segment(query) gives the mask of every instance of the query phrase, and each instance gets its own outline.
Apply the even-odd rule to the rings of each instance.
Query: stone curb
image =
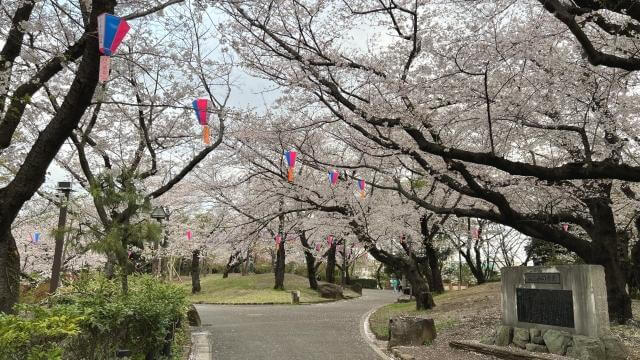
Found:
[[[361,319],[362,325],[360,328],[362,338],[364,338],[366,342],[378,356],[380,358],[384,360],[394,360],[390,357],[378,346],[378,341],[373,333],[370,328],[369,321],[371,315],[376,311],[389,304],[383,304],[373,308],[363,315]]]

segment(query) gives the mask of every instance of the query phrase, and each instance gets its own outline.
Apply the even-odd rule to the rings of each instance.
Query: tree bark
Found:
[[[300,240],[304,250],[305,259],[307,268],[307,274],[309,283],[309,287],[312,289],[317,290],[318,286],[316,275],[316,260],[314,256],[311,252],[311,248],[308,242],[305,231],[301,231],[299,234]]]
[[[0,313],[8,313],[12,312],[13,305],[17,303],[19,298],[20,272],[20,260],[18,250],[13,236],[10,231],[7,231],[0,236],[4,240],[0,242],[0,273]]]
[[[200,278],[200,250],[194,250],[192,253],[191,271],[192,289],[192,295],[201,291]]]
[[[274,289],[279,290],[284,290],[285,263],[285,258],[286,254],[285,251],[285,247],[286,241],[283,235],[283,238],[278,248],[276,255],[275,278],[275,282]]]
[[[623,323],[632,318],[631,298],[626,288],[626,277],[618,257],[618,239],[613,212],[608,202],[608,198],[600,197],[586,200],[593,219],[594,225],[589,234],[592,239],[591,246],[591,258],[586,262],[602,265],[605,270],[605,276],[607,289],[609,312],[610,320]]]
[[[425,248],[426,252],[426,256],[428,260],[429,273],[430,279],[430,285],[433,292],[440,293],[444,292],[444,286],[437,252],[435,248],[431,244]]]
[[[326,281],[330,283],[334,283],[335,281],[336,256],[336,242],[334,241],[329,249],[327,253],[326,279]]]

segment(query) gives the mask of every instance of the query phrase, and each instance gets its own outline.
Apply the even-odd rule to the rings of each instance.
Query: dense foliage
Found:
[[[33,305],[20,307],[21,315],[0,315],[0,359],[94,359],[111,358],[117,349],[127,349],[132,351],[132,359],[143,359],[149,354],[155,359],[160,358],[160,354],[165,346],[168,334],[178,332],[176,328],[182,326],[187,307],[186,294],[182,289],[174,285],[161,282],[149,276],[132,276],[130,280],[130,292],[125,296],[121,291],[119,282],[101,276],[85,275],[51,298],[52,306],[48,308]]]

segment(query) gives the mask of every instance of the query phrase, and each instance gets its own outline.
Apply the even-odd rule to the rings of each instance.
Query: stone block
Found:
[[[543,337],[545,344],[549,351],[551,353],[559,355],[565,355],[568,347],[571,340],[571,335],[567,332],[555,330],[547,330]]]
[[[196,309],[194,305],[190,305],[190,306],[187,312],[187,316],[188,322],[190,326],[194,326],[196,327],[201,326],[201,320],[199,314]]]
[[[494,330],[491,334],[483,336],[480,340],[480,343],[486,345],[493,345],[495,344],[496,334]]]
[[[531,343],[529,343],[525,345],[526,350],[532,352],[544,353],[548,353],[548,350],[546,346],[544,345],[535,344]]]
[[[581,335],[575,335],[573,338],[573,345],[571,353],[569,355],[574,358],[582,360],[606,360],[606,356],[604,343],[600,339]]]
[[[611,335],[607,335],[600,338],[603,343],[605,347],[606,358],[609,360],[623,360],[627,359],[629,355],[629,351],[621,341],[616,337]]]
[[[495,343],[495,345],[500,346],[507,346],[512,342],[513,336],[513,328],[509,326],[506,326],[502,325],[504,326],[499,326],[496,332]]]
[[[436,338],[436,331],[434,321],[433,319],[429,319],[417,317],[407,317],[402,316],[398,317],[392,317],[389,321],[389,338],[388,347],[390,348],[400,345],[417,346],[429,344]]]
[[[299,304],[300,302],[300,291],[296,290],[295,291],[291,291],[292,303],[293,304]]]
[[[542,330],[541,330],[537,328],[530,328],[530,342],[534,344],[540,345],[544,345],[543,334]]]
[[[343,297],[343,291],[342,287],[335,284],[330,283],[326,283],[324,284],[319,284],[318,287],[318,291],[321,297],[325,298],[336,299],[342,299]]]
[[[512,342],[517,346],[523,349],[524,349],[526,344],[529,343],[530,338],[530,334],[529,329],[523,328],[515,328],[514,327],[513,338]]]
[[[501,268],[502,324],[507,326],[529,328],[533,327],[567,331],[576,334],[594,337],[603,336],[609,334],[609,323],[607,297],[604,268],[598,265],[559,265],[555,266],[513,267]],[[525,300],[535,298],[528,293],[535,293],[536,302],[529,303]],[[571,303],[566,303],[566,296],[569,292]],[[523,301],[522,306],[518,306],[517,301]],[[518,300],[518,293],[522,297]]]

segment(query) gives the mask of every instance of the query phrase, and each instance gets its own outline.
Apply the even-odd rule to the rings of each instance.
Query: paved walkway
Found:
[[[312,305],[237,306],[217,305],[196,305],[202,319],[203,329],[213,333],[213,359],[218,360],[252,360],[263,359],[296,360],[328,359],[371,360],[378,359],[377,355],[369,346],[361,334],[361,320],[363,315],[376,306],[395,301],[396,297],[392,291],[364,290],[363,296],[359,299]]]

